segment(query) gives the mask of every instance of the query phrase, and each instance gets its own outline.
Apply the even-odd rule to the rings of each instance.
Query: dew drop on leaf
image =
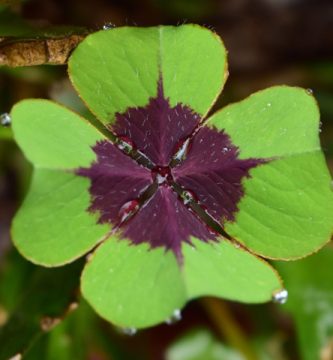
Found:
[[[236,242],[234,242],[234,244],[235,248],[240,249],[238,248],[242,248],[241,247],[240,243]]]
[[[309,88],[307,90],[306,88],[306,92],[310,95],[314,94],[313,93],[313,89]]]
[[[185,157],[188,150],[190,140],[188,139],[185,141],[181,141],[176,147],[176,151],[174,156],[174,160],[180,161],[184,160]]]
[[[189,204],[190,203],[191,203],[196,200],[196,198],[193,192],[188,190],[186,190],[182,192],[181,196],[185,205]]]
[[[8,113],[4,113],[0,115],[0,122],[2,126],[7,127],[11,125],[11,118],[9,114]]]
[[[122,223],[126,221],[131,217],[137,212],[139,208],[139,204],[138,200],[132,200],[127,202],[120,208],[119,213],[119,217],[120,223]]]
[[[166,324],[170,325],[175,323],[181,320],[182,317],[181,312],[179,309],[176,309],[172,314],[170,318],[169,317],[166,321],[165,320]]]
[[[284,289],[273,294],[273,299],[272,299],[274,303],[283,304],[285,304],[287,302],[288,296],[288,291]]]
[[[135,335],[137,333],[137,329],[132,327],[130,328],[121,328],[121,332],[126,335],[131,336]]]
[[[170,168],[168,166],[166,167],[156,167],[152,170],[152,174],[153,180],[157,182],[158,185],[160,185],[170,181],[172,181],[172,176]]]
[[[134,146],[134,145],[131,139],[128,138],[123,136],[124,137],[119,137],[120,141],[119,140],[118,145],[117,143],[119,149],[127,153],[131,152],[133,150]]]
[[[165,183],[167,179],[167,176],[164,176],[160,174],[157,174],[156,176],[156,180],[159,185]]]
[[[116,25],[110,22],[106,23],[103,25],[103,30],[108,30],[112,29],[116,27]]]

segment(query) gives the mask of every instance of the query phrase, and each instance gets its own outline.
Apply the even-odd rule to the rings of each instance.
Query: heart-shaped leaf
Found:
[[[317,105],[311,94],[305,89],[285,87],[271,88],[257,93],[242,102],[228,106],[215,114],[209,121],[208,125],[226,131],[239,147],[241,158],[256,157],[270,159],[269,163],[251,170],[251,177],[244,182],[246,195],[241,201],[236,222],[226,224],[226,231],[257,253],[266,257],[287,259],[305,256],[319,248],[330,239],[332,233],[333,213],[333,196],[330,185],[330,175],[321,152],[318,135],[319,129],[319,114]]]
[[[202,115],[206,114],[220,92],[227,76],[226,67],[226,53],[220,38],[209,30],[195,25],[186,25],[178,27],[163,27],[141,28],[125,27],[98,32],[91,36],[80,46],[76,49],[69,61],[69,75],[74,85],[92,112],[103,122],[107,124],[114,123],[116,113],[124,113],[129,107],[138,107],[147,105],[150,98],[156,97],[158,89],[157,85],[161,75],[163,79],[163,86],[165,97],[169,99],[172,107],[180,103],[190,105],[191,109]]]

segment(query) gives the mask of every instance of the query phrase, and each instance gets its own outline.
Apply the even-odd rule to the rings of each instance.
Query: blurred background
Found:
[[[245,305],[209,298],[191,302],[183,311],[181,320],[135,333],[117,329],[100,319],[80,298],[77,289],[82,260],[61,269],[41,269],[25,261],[13,248],[10,241],[10,225],[13,215],[23,199],[29,185],[31,169],[12,139],[10,127],[0,127],[0,360],[14,359],[63,360],[153,359],[180,360],[298,360],[333,360],[333,249],[331,243],[317,254],[301,261],[287,263],[275,262],[289,292],[289,301],[285,304]],[[54,0],[0,1],[0,64],[2,47],[5,41],[29,41],[36,37],[47,38],[57,33],[55,26],[67,26],[60,28],[62,33],[83,33],[111,26],[198,23],[213,29],[222,37],[229,52],[229,78],[222,96],[216,105],[217,109],[230,102],[238,101],[253,92],[274,85],[283,84],[300,86],[311,89],[319,103],[322,123],[321,141],[329,166],[333,172],[333,0],[108,0]],[[12,105],[21,99],[34,97],[51,98],[84,114],[85,110],[67,80],[66,66],[39,65],[15,68],[0,65],[0,114],[10,111]]]

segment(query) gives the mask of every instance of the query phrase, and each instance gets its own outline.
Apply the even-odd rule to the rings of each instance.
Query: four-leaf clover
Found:
[[[69,61],[69,75],[74,86],[91,111],[104,126],[98,129],[68,109],[47,100],[24,100],[12,109],[13,128],[16,140],[35,168],[30,191],[13,224],[13,239],[20,252],[33,262],[46,266],[60,266],[94,250],[82,274],[81,287],[83,295],[100,315],[119,326],[141,328],[167,320],[189,300],[204,295],[212,295],[249,303],[268,301],[283,289],[280,279],[272,267],[258,256],[274,259],[296,259],[317,250],[330,239],[333,221],[333,206],[330,178],[318,140],[319,114],[315,100],[306,90],[284,86],[274,87],[257,93],[239,103],[228,106],[207,118],[207,114],[221,91],[227,76],[226,52],[220,38],[208,29],[193,25],[165,26],[149,28],[126,27],[97,32],[87,37],[73,53]]]

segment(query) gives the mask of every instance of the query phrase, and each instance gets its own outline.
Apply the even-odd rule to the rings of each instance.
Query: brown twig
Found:
[[[84,39],[85,35],[72,35],[60,38],[38,39],[24,39],[20,40],[4,38],[0,39],[0,66],[4,65],[12,67],[29,66],[46,64],[55,65],[61,65],[66,64],[69,56],[74,48]]]

